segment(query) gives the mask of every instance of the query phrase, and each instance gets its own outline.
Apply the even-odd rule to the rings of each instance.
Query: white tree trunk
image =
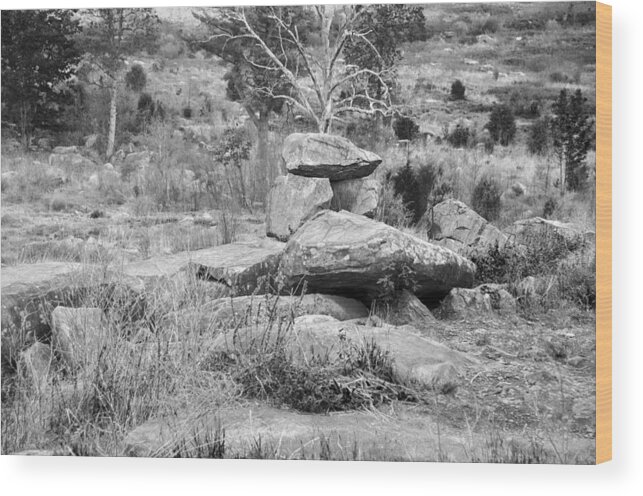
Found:
[[[116,124],[117,112],[117,88],[114,86],[110,91],[110,108],[109,123],[108,142],[107,144],[106,157],[108,161],[114,153],[115,141]]]

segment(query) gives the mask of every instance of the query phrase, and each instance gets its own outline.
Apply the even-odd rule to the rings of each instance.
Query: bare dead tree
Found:
[[[342,57],[343,49],[348,39],[360,39],[379,58],[379,53],[367,37],[372,29],[358,29],[359,20],[364,10],[354,5],[339,6],[322,5],[308,7],[314,29],[318,35],[319,42],[314,44],[304,40],[301,29],[312,29],[308,26],[300,26],[282,9],[269,7],[262,10],[263,20],[274,24],[276,39],[261,34],[248,7],[200,10],[197,15],[215,31],[204,43],[216,40],[223,43],[221,49],[225,51],[226,46],[241,42],[260,52],[262,57],[249,57],[250,50],[243,53],[247,63],[256,69],[267,71],[288,84],[290,90],[284,93],[282,84],[266,84],[255,89],[257,93],[267,97],[282,100],[313,121],[321,134],[330,132],[333,121],[340,119],[343,114],[356,113],[367,115],[389,115],[392,111],[390,91],[385,81],[389,68],[379,71],[345,64]],[[383,90],[376,96],[368,90],[374,79],[379,81]],[[296,57],[296,63],[292,63],[294,53]]]

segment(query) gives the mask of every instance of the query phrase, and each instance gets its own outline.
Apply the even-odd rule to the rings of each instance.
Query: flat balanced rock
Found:
[[[374,221],[362,216],[343,211],[339,212],[325,211],[314,216],[295,233],[287,244],[280,265],[280,270],[290,287],[299,287],[305,281],[310,292],[337,294],[356,298],[369,303],[382,291],[382,280],[387,278],[392,282],[413,282],[414,293],[422,300],[435,301],[441,299],[454,287],[472,287],[476,265],[448,249],[427,242],[380,222]],[[410,281],[401,281],[405,277]]]
[[[333,196],[333,190],[328,179],[324,178],[315,178],[290,175],[284,176],[279,176],[276,180],[268,195],[268,207],[266,215],[266,232],[268,236],[276,238],[282,241],[287,241],[291,234],[296,231],[303,222],[319,211],[328,207]]]
[[[377,154],[361,149],[345,138],[333,135],[309,133],[296,133],[288,136],[284,142],[282,154],[288,171],[293,174],[302,176],[327,178],[333,181],[361,178],[370,175],[383,160]]]

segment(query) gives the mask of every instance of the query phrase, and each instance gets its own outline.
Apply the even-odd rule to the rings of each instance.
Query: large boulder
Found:
[[[238,242],[190,252],[182,252],[171,255],[151,258],[146,260],[129,264],[123,268],[123,272],[132,288],[142,289],[161,280],[168,280],[186,272],[194,274],[199,278],[221,283],[232,289],[236,295],[250,295],[274,274],[278,266],[284,243],[270,240],[263,240],[256,242]]]
[[[424,241],[389,226],[349,212],[324,211],[311,218],[291,237],[282,256],[280,271],[288,287],[296,288],[305,282],[310,292],[337,294],[356,298],[368,303],[381,294],[385,278],[393,283],[412,284],[416,295],[421,299],[434,301],[442,298],[454,287],[471,287],[476,265],[447,249]]]
[[[290,175],[279,176],[276,180],[268,195],[268,203],[266,217],[266,232],[268,236],[276,238],[282,241],[287,241],[292,234],[298,229],[303,222],[319,211],[329,207],[333,194],[329,180],[324,178],[315,178]]]
[[[587,238],[591,240],[591,233],[587,233],[574,224],[534,217],[529,219],[520,220],[505,228],[504,232],[511,242],[521,245],[528,245],[534,242],[542,242],[564,243],[571,249],[579,245]]]
[[[102,348],[108,345],[108,330],[105,324],[103,311],[98,308],[72,308],[57,306],[51,314],[52,326],[52,342],[54,350],[68,366],[73,367],[96,364]]]
[[[432,222],[431,233],[434,242],[465,256],[468,256],[478,251],[484,251],[497,244],[501,248],[507,241],[507,236],[497,228],[489,223],[472,209],[462,202],[454,199],[448,199],[434,206],[433,211],[428,220]]]
[[[49,313],[50,309],[62,304],[71,304],[79,297],[78,285],[74,283],[75,275],[83,270],[82,264],[61,262],[45,262],[43,263],[18,265],[2,268],[1,286],[2,296],[2,329],[12,331],[31,334],[34,339],[48,339],[50,329],[49,322]]]
[[[369,176],[383,160],[374,153],[361,149],[345,138],[333,135],[310,133],[296,133],[289,136],[284,140],[282,155],[287,169],[291,174],[313,177],[327,178],[333,181],[352,179]]]
[[[280,332],[269,332],[263,327],[254,326],[222,333],[213,340],[210,348],[215,351],[242,353],[255,352],[257,343],[269,347],[274,344],[284,347],[288,356],[297,363],[307,364],[315,357],[323,356],[331,362],[340,361],[354,346],[358,349],[373,343],[391,358],[395,373],[400,379],[413,381],[429,388],[441,390],[451,389],[455,384],[448,385],[442,381],[448,376],[451,382],[454,377],[449,373],[445,374],[445,367],[460,372],[465,368],[476,364],[476,360],[465,354],[453,350],[424,336],[412,326],[395,326],[385,325],[378,327],[363,325],[361,320],[340,322],[326,321],[296,323],[294,327]]]
[[[344,210],[357,214],[369,217],[374,217],[378,205],[381,189],[381,184],[378,180],[371,178],[363,178],[341,181],[332,182],[333,196],[333,208]]]
[[[217,455],[226,458],[253,458],[262,457],[276,459],[316,459],[321,457],[334,459],[381,460],[384,448],[387,459],[405,461],[441,461],[446,452],[449,460],[464,462],[471,460],[470,453],[462,448],[463,442],[461,434],[444,425],[438,425],[434,418],[415,406],[396,405],[394,414],[388,408],[385,415],[376,414],[372,411],[333,412],[328,414],[303,414],[294,410],[274,407],[259,403],[248,403],[215,408],[206,415],[197,409],[179,411],[175,414],[151,419],[131,431],[124,440],[126,456],[155,457],[203,457],[206,450],[219,448]]]

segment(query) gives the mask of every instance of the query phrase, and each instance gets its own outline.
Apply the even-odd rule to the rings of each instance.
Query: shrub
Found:
[[[458,124],[451,133],[446,136],[446,141],[452,146],[456,148],[461,148],[469,146],[471,142],[471,133],[468,127]]]
[[[144,132],[147,128],[156,112],[156,107],[154,102],[150,94],[146,93],[142,93],[139,98],[137,106],[137,130],[140,132]]]
[[[499,142],[502,146],[507,146],[513,141],[516,131],[515,119],[512,111],[510,107],[506,105],[496,105],[492,110],[489,121],[486,126],[495,142]]]
[[[451,88],[451,100],[465,100],[465,93],[466,89],[463,83],[458,79],[452,83]]]
[[[187,119],[191,119],[192,115],[192,109],[189,107],[184,107],[182,111],[183,115],[183,117]]]
[[[400,229],[408,227],[412,221],[412,214],[407,208],[401,196],[396,194],[392,182],[386,182],[379,197],[377,208],[374,219]]]
[[[499,216],[502,205],[501,197],[502,193],[502,189],[499,182],[492,177],[486,176],[481,179],[475,186],[472,195],[472,207],[476,212],[489,221],[496,220]]]
[[[527,146],[530,153],[536,155],[546,155],[550,146],[550,141],[549,134],[550,122],[549,118],[543,117],[534,122],[530,128],[527,142]]]
[[[137,92],[141,92],[145,88],[147,81],[146,74],[144,68],[139,64],[134,64],[128,72],[126,73],[125,78],[126,87],[131,90]]]
[[[556,83],[566,83],[570,82],[570,77],[565,74],[558,71],[555,71],[550,74],[549,78],[551,82]]]
[[[543,217],[546,219],[550,218],[554,213],[558,207],[558,205],[557,201],[553,198],[548,198],[545,203],[543,209]]]
[[[419,127],[410,117],[402,116],[395,120],[393,127],[398,140],[413,140],[416,136],[419,130]]]
[[[580,237],[577,241],[569,241],[554,233],[547,235],[540,235],[529,240],[521,247],[508,243],[504,247],[494,246],[482,253],[476,253],[470,258],[476,265],[476,284],[495,283],[515,285],[527,276],[548,276],[552,282],[547,301],[542,300],[540,304],[557,305],[562,301],[568,301],[585,308],[593,308],[595,304],[595,254]]]
[[[442,172],[441,168],[428,164],[415,168],[408,164],[392,177],[395,194],[401,197],[406,207],[411,214],[413,223],[418,223],[426,211],[429,204],[435,193],[439,190],[441,195],[443,187],[436,188],[441,182]]]

